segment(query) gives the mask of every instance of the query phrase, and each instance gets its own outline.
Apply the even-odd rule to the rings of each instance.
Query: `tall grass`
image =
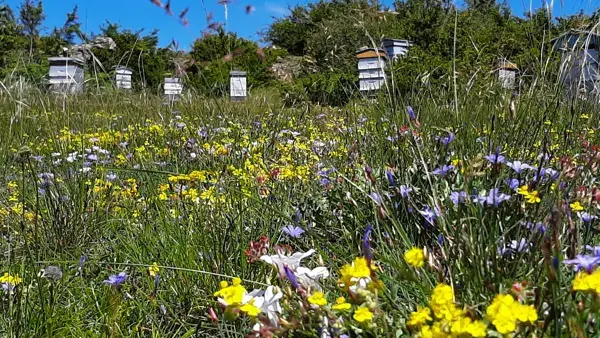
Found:
[[[569,294],[572,272],[554,261],[580,253],[586,245],[598,244],[597,226],[586,227],[562,204],[578,199],[593,213],[597,205],[575,188],[585,187],[589,193],[595,185],[595,163],[584,143],[597,144],[597,103],[563,96],[560,86],[540,80],[521,91],[515,102],[516,111],[510,111],[511,92],[489,84],[450,87],[447,91],[422,88],[407,96],[381,96],[378,102],[357,99],[341,109],[304,104],[286,108],[274,92],[256,93],[245,103],[233,104],[224,99],[187,97],[169,106],[155,96],[114,92],[67,97],[49,96],[41,92],[5,92],[0,98],[0,217],[4,270],[23,277],[13,296],[5,292],[0,303],[0,332],[7,336],[91,337],[96,336],[243,336],[245,323],[212,322],[207,318],[208,307],[217,307],[212,295],[221,279],[238,275],[255,288],[277,282],[271,268],[259,263],[249,263],[243,252],[263,234],[274,244],[289,244],[296,252],[316,248],[320,258],[333,272],[359,254],[366,224],[374,225],[373,246],[386,288],[382,298],[389,336],[406,334],[405,320],[418,304],[425,304],[432,288],[439,282],[451,283],[461,303],[476,304],[471,311],[481,314],[494,295],[510,288],[512,283],[527,280],[532,286],[541,320],[538,335],[574,336],[572,321],[577,312]],[[506,166],[492,167],[483,157],[499,148],[509,160],[519,159],[540,167],[553,167],[562,174],[555,182],[538,183],[543,202],[530,206],[507,187],[506,180],[515,176]],[[513,196],[497,208],[469,203],[453,206],[448,197],[453,190],[477,194],[497,187]],[[212,191],[213,195],[194,198],[169,177],[205,169],[210,179],[194,186],[200,193]],[[431,254],[430,268],[419,271],[408,269],[402,254],[413,246],[426,247]],[[108,275],[127,270],[129,278],[119,291],[102,284]],[[500,246],[524,238],[530,248],[507,255],[497,254]],[[431,174],[434,169],[458,160],[456,171],[443,179]],[[56,281],[41,276],[40,270],[51,265],[60,266],[64,275]],[[280,229],[294,223],[307,231],[300,239],[289,238]],[[426,205],[440,212],[434,224],[428,225],[420,213]],[[579,174],[569,178],[566,165],[559,160],[564,156],[576,160]],[[154,261],[161,267],[158,285],[146,270]],[[545,224],[546,235],[527,228],[526,222]],[[296,171],[291,177],[274,179],[275,169]],[[407,199],[398,194],[397,185],[414,187]],[[417,112],[419,126],[405,114],[409,104]],[[457,138],[445,146],[437,138],[452,132]],[[323,282],[326,290],[336,290],[335,277]],[[39,173],[53,173],[52,184],[44,183]],[[596,334],[593,322],[580,327],[583,331]],[[364,176],[367,166],[373,169],[373,181]],[[331,169],[324,185],[321,169]],[[392,171],[396,187],[386,177],[386,171]],[[551,160],[539,159],[539,154],[551,154]],[[532,172],[521,183],[535,181]],[[374,202],[371,193],[381,196],[381,203]]]

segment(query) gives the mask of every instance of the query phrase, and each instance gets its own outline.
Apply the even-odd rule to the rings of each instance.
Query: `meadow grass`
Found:
[[[2,292],[0,330],[6,336],[98,337],[103,336],[178,337],[203,336],[243,336],[251,332],[252,320],[247,315],[228,322],[213,295],[220,281],[240,277],[248,290],[278,284],[290,296],[306,300],[301,293],[289,292],[290,281],[278,278],[275,269],[261,261],[251,262],[245,251],[263,235],[269,240],[271,254],[278,244],[294,252],[315,249],[317,253],[304,261],[310,266],[326,266],[331,275],[319,282],[330,303],[346,291],[339,288],[340,268],[372,250],[378,278],[384,283],[370,306],[376,317],[366,326],[348,320],[331,335],[394,336],[426,334],[406,323],[417,306],[426,306],[433,289],[442,282],[452,286],[456,304],[467,311],[469,319],[483,318],[491,335],[500,330],[485,311],[496,295],[509,292],[514,283],[525,283],[523,302],[534,306],[539,319],[518,326],[516,336],[582,336],[597,334],[597,299],[571,293],[574,274],[562,261],[598,244],[597,223],[582,221],[581,213],[596,214],[597,200],[595,196],[597,104],[567,98],[558,91],[536,88],[521,93],[516,100],[516,111],[509,110],[511,93],[491,87],[478,92],[462,90],[458,106],[453,103],[453,93],[422,91],[407,97],[382,97],[378,102],[356,100],[342,108],[301,105],[286,108],[273,93],[257,93],[244,103],[231,104],[225,99],[186,98],[172,105],[165,105],[160,98],[126,93],[93,94],[66,98],[41,94],[0,96],[0,218],[3,256],[2,271],[22,278]],[[303,309],[303,303],[290,298],[283,301],[288,325],[275,333],[302,337],[323,336],[322,309]],[[506,182],[510,178],[539,192],[540,201],[530,203]],[[407,263],[405,251],[426,247],[426,265],[416,268]],[[487,196],[494,187],[511,198],[503,202],[477,201],[477,196]],[[505,162],[523,160],[536,168],[516,174]],[[128,277],[118,288],[102,282],[124,270]],[[285,226],[300,226],[305,232],[296,239],[281,231]],[[55,278],[41,271],[49,266],[59,266],[63,275]],[[499,151],[507,160],[494,165],[485,156]],[[463,191],[467,199],[454,205],[450,193]],[[445,177],[433,173],[446,164],[454,166]],[[368,224],[374,227],[366,249],[363,236]],[[148,274],[153,262],[157,262],[160,279]],[[569,204],[579,200],[584,210],[571,210]],[[423,212],[429,208],[435,217],[429,223]],[[218,322],[209,319],[209,308],[216,310]],[[553,168],[557,174],[545,174],[538,168]],[[416,119],[407,114],[407,105],[415,109]],[[455,136],[448,144],[441,137]]]

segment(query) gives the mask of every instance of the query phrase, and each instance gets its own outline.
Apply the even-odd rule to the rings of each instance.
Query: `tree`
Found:
[[[43,5],[41,0],[24,0],[21,6],[19,14],[19,20],[23,27],[24,33],[28,36],[29,40],[29,53],[30,59],[33,55],[34,42],[39,36],[40,27],[45,18],[43,11]]]

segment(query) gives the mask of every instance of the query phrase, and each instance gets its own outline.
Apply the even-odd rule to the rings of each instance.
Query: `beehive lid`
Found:
[[[384,46],[390,45],[403,46],[409,47],[413,45],[413,44],[411,41],[403,39],[385,38],[382,41]]]
[[[117,73],[126,74],[132,74],[133,72],[134,71],[130,68],[123,66],[117,66],[115,69],[115,70]]]
[[[244,71],[234,70],[229,72],[230,76],[246,76],[247,74],[248,73]]]
[[[49,58],[48,59],[50,63],[50,64],[54,64],[58,65],[63,64],[76,64],[80,66],[84,66],[84,62],[82,59],[67,57],[51,57]]]
[[[516,64],[506,60],[502,61],[500,61],[498,66],[500,69],[517,70],[518,70],[518,68]]]
[[[388,59],[387,58],[387,54],[385,50],[378,48],[373,48],[363,47],[356,52],[356,57],[357,59],[370,58],[375,58],[379,57]]]

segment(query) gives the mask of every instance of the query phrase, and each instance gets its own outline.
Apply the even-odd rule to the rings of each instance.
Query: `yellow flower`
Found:
[[[463,311],[457,307],[454,303],[454,294],[452,289],[449,285],[443,284],[439,284],[433,291],[430,301],[430,305],[436,318],[440,319],[444,319],[448,321],[452,321],[463,315]]]
[[[587,292],[600,293],[600,269],[596,269],[593,273],[589,274],[585,272],[578,273],[573,281],[573,291],[582,291]]]
[[[577,201],[575,202],[570,204],[571,210],[576,211],[580,211],[584,210],[584,207],[581,205],[579,201]]]
[[[431,313],[431,311],[428,307],[424,308],[419,306],[417,310],[417,311],[411,313],[410,316],[408,323],[409,326],[419,326],[427,323],[427,322],[432,320]]]
[[[486,337],[487,335],[487,325],[481,321],[474,321],[467,326],[467,328],[466,332],[470,334],[473,337]]]
[[[5,273],[4,275],[0,277],[0,284],[8,283],[9,284],[13,286],[15,286],[21,283],[22,282],[22,278],[20,278],[18,274],[13,275],[15,276],[8,274],[10,273]]]
[[[251,299],[250,301],[240,307],[239,309],[247,314],[252,317],[256,317],[261,311],[259,308],[254,305],[254,299]]]
[[[344,297],[340,297],[336,299],[336,305],[335,303],[332,307],[333,310],[343,311],[348,310],[351,308],[351,304],[347,303],[345,298]]]
[[[513,296],[506,294],[501,294],[496,296],[486,311],[488,320],[493,324],[498,332],[502,334],[508,334],[515,331],[518,323],[529,323],[533,324],[538,318],[537,312],[534,307],[521,304],[514,299]]]
[[[371,282],[370,275],[371,277],[371,269],[369,268],[367,260],[363,257],[356,257],[354,261],[351,265],[347,264],[342,267],[340,271],[341,278],[338,282],[342,287],[347,288],[355,284],[360,280],[367,281],[367,284]]]
[[[404,258],[408,264],[414,267],[420,268],[424,266],[425,260],[425,255],[423,250],[419,248],[414,247],[408,251],[404,253]]]
[[[242,303],[243,296],[246,292],[246,290],[241,284],[241,279],[237,277],[233,279],[231,287],[226,281],[219,282],[221,289],[213,294],[214,297],[221,297],[227,306],[232,305],[238,305]]]
[[[517,193],[521,195],[528,195],[529,193],[529,189],[528,185],[524,185],[518,188],[517,189]]]
[[[541,197],[540,199],[538,191],[534,191],[536,190],[533,191],[526,195],[525,196],[527,203],[535,204],[536,203],[540,203],[541,201]]]
[[[355,312],[353,316],[354,320],[355,320],[360,323],[368,322],[372,321],[372,320],[374,316],[372,312],[366,307],[359,307]]]
[[[525,322],[529,322],[533,324],[538,318],[537,312],[533,306],[534,305],[526,305],[518,304],[514,307],[513,311],[514,311],[516,316],[519,321],[525,323]]]
[[[321,306],[323,306],[327,304],[327,300],[322,292],[315,292],[308,298],[308,302],[314,305]]]
[[[158,274],[159,270],[158,264],[155,262],[154,261],[153,265],[148,268],[149,275],[153,277],[154,277]]]

